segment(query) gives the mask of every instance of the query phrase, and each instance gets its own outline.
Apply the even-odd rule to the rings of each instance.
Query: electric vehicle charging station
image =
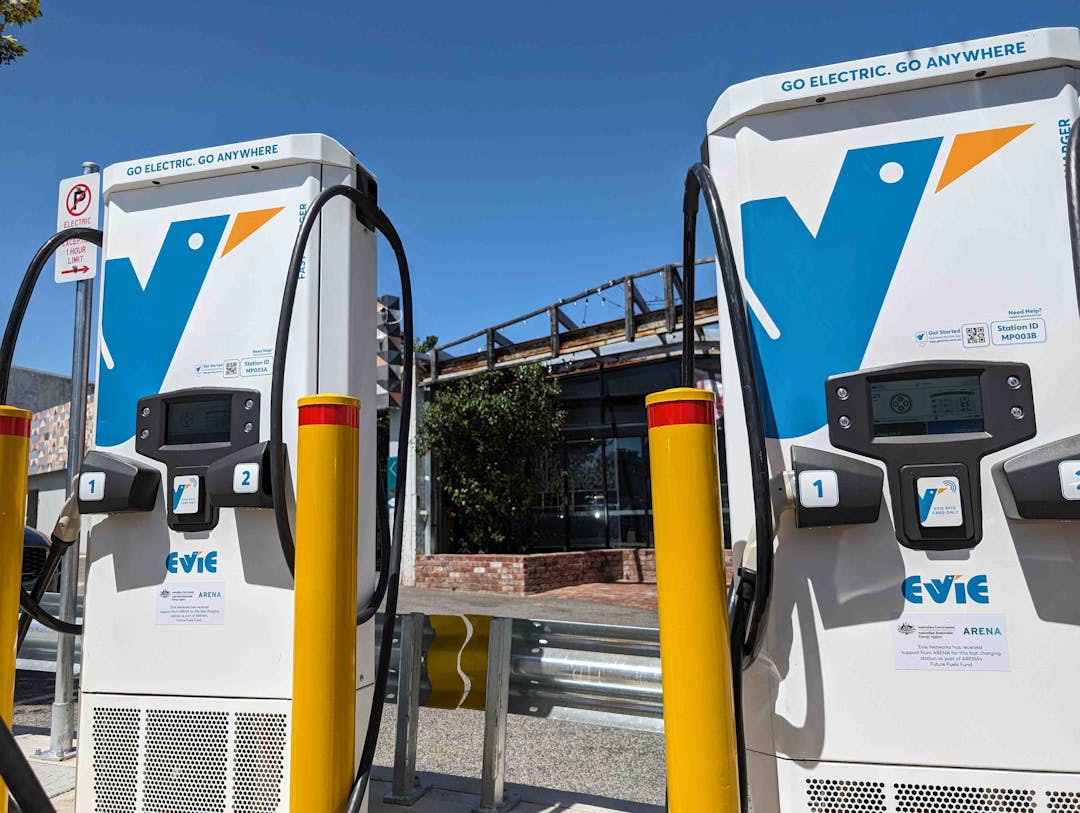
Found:
[[[750,793],[754,810],[1025,811],[1073,810],[1080,795],[1080,710],[1073,698],[1080,661],[1080,499],[1080,331],[1076,215],[1066,196],[1067,144],[1079,110],[1080,31],[1047,29],[786,73],[734,85],[723,93],[710,114],[702,156],[725,212],[737,277],[720,269],[720,283],[741,277],[752,350],[740,352],[738,314],[721,319],[723,368],[727,393],[757,378],[764,449],[756,465],[742,398],[728,397],[725,406],[730,512],[738,593],[750,583],[761,625],[745,642],[742,699]],[[754,482],[768,482],[764,522]]]
[[[77,810],[148,809],[289,810],[289,746],[294,610],[293,578],[277,541],[267,442],[278,314],[288,255],[313,198],[338,183],[374,191],[374,179],[345,148],[325,135],[297,135],[127,162],[106,168],[103,187],[106,212],[96,403],[96,442],[81,470],[79,500],[82,513],[105,514],[88,539]],[[376,234],[342,201],[324,211],[300,270],[289,340],[293,351],[284,367],[284,404],[314,392],[338,392],[374,404]],[[374,590],[375,411],[359,410],[358,595]],[[374,625],[370,621],[356,628],[357,739],[370,704],[374,677]],[[283,437],[292,473],[296,471],[296,423],[285,420]]]
[[[1080,359],[1080,216],[1078,212],[1080,31],[1052,28],[754,79],[726,90],[711,114],[703,154],[728,225],[717,229],[720,285],[733,309],[721,323],[726,391],[726,448],[737,579],[731,595],[742,688],[736,695],[754,810],[1016,813],[1076,810],[1080,792],[1080,713],[1071,697],[1080,649],[1080,564],[1073,523],[1080,518],[1080,386],[1070,374]],[[77,809],[308,810],[289,798],[294,605],[290,552],[280,521],[293,484],[278,485],[274,408],[315,392],[339,392],[337,407],[374,395],[374,230],[362,207],[328,206],[316,229],[308,231],[327,194],[346,187],[372,201],[375,181],[342,146],[311,134],[238,144],[114,165],[105,174],[106,217],[95,447],[83,465],[78,496],[81,513],[104,515],[89,539]],[[375,489],[361,487],[357,504],[357,594],[373,593]],[[356,734],[379,689],[370,622],[356,628]],[[375,483],[373,411],[360,410],[357,429],[360,485]],[[712,410],[676,408],[653,428],[687,425],[711,443]],[[300,431],[278,420],[291,473],[297,472]],[[6,777],[18,773],[9,729],[0,725]],[[717,799],[706,796],[673,811],[710,809]],[[280,350],[283,324],[295,352],[286,363]],[[742,599],[750,600],[749,629],[738,621]],[[281,264],[302,223],[289,269]]]

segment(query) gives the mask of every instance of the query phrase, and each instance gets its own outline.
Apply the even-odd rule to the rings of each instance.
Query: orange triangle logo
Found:
[[[224,256],[246,239],[267,222],[284,209],[284,207],[272,208],[238,213],[221,254]]]
[[[940,191],[1030,128],[1033,124],[1021,125],[960,134],[955,137],[935,192]]]

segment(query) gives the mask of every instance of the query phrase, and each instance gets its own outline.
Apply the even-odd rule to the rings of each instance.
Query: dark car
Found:
[[[22,586],[29,591],[33,586],[38,576],[43,570],[50,545],[50,540],[45,534],[31,527],[24,527],[24,532],[22,566]]]

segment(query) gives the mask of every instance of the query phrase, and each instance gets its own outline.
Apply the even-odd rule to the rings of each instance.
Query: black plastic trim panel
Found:
[[[848,456],[808,447],[793,445],[790,450],[796,485],[795,515],[797,527],[817,527],[850,524],[871,524],[877,522],[882,501],[884,474],[880,466]],[[837,472],[839,503],[833,507],[804,507],[799,498],[798,491],[799,477],[803,471],[828,470]]]
[[[982,535],[980,460],[987,454],[1035,437],[1036,425],[1030,367],[1018,362],[962,361],[935,361],[873,368],[829,377],[825,384],[829,434],[832,446],[886,462],[897,541],[906,547],[925,550],[948,550],[970,548],[978,544]],[[985,431],[953,434],[892,437],[874,437],[870,384],[878,381],[951,375],[979,375]],[[913,488],[916,476],[956,476],[960,479],[963,523],[959,528],[926,528],[919,524],[918,501]]]
[[[80,473],[104,472],[104,497],[99,500],[77,500],[81,514],[101,514],[152,511],[161,487],[160,473],[157,469],[117,455],[95,450],[89,452],[84,459]]]

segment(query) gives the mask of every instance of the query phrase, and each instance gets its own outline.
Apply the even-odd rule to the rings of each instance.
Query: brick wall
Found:
[[[595,550],[587,551],[531,555],[525,569],[525,593],[530,594],[575,585],[618,581],[622,576],[622,556],[620,550]]]
[[[453,554],[421,555],[416,556],[415,583],[416,587],[528,595],[573,585],[619,581],[652,584],[656,583],[655,551],[651,549],[614,549],[575,552],[522,555]],[[725,564],[729,583],[731,578],[731,551],[725,551]]]
[[[417,587],[519,594],[524,594],[525,580],[525,555],[486,555],[438,554],[434,555],[420,555],[416,556],[415,583]]]
[[[622,580],[638,583],[656,583],[656,573],[655,550],[651,549],[636,548],[638,549],[626,549],[619,551],[622,555]]]

